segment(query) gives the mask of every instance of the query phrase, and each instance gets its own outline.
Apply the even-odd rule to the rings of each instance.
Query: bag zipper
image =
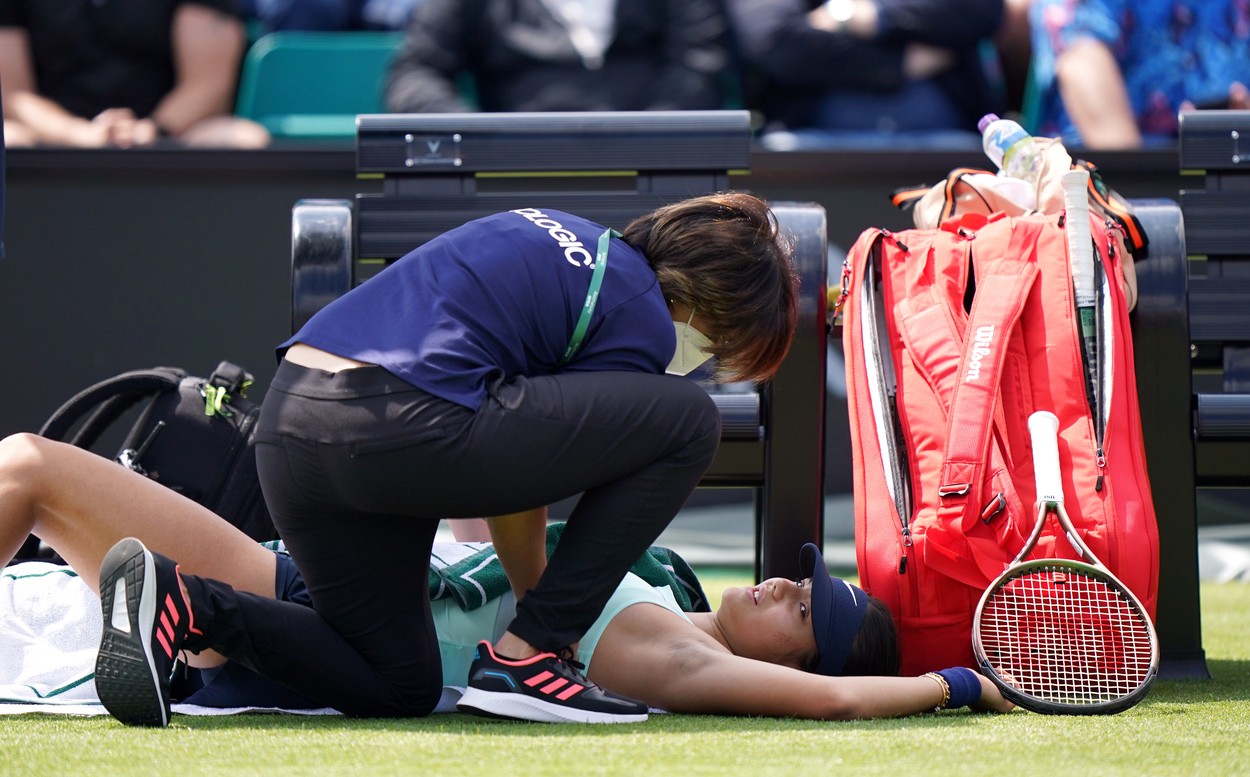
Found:
[[[905,474],[908,465],[904,446],[900,445],[902,434],[895,387],[891,387],[893,372],[893,366],[888,348],[883,348],[883,333],[888,337],[888,328],[885,324],[883,311],[878,305],[874,285],[874,272],[879,271],[879,242],[868,254],[868,263],[864,271],[861,293],[861,310],[871,312],[863,318],[863,344],[870,368],[869,382],[870,394],[887,482],[899,521],[900,545],[899,574],[905,574],[912,541],[910,526],[911,508],[910,487]],[[881,230],[882,238],[891,240],[906,253],[909,249],[888,230]]]
[[[1105,223],[1105,250],[1100,253],[1095,263],[1096,325],[1098,336],[1097,358],[1098,364],[1098,406],[1093,414],[1095,449],[1095,461],[1098,468],[1096,491],[1102,493],[1107,463],[1105,451],[1106,432],[1109,421],[1114,387],[1113,379],[1115,367],[1114,316],[1108,314],[1112,296],[1110,292],[1111,273],[1107,269],[1113,267],[1116,256],[1116,234],[1122,228],[1114,219],[1106,218]]]

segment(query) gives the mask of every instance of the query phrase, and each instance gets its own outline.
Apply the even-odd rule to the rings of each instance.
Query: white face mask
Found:
[[[667,374],[683,376],[687,375],[710,359],[712,355],[704,350],[712,344],[708,337],[691,326],[694,313],[692,309],[689,320],[683,324],[673,321],[677,337],[677,344],[675,354],[666,370]]]

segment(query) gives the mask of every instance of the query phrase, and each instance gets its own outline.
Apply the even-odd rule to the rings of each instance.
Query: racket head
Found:
[[[976,610],[973,626],[973,652],[983,673],[1015,704],[1035,712],[1057,714],[1111,714],[1130,708],[1144,697],[1157,674],[1159,658],[1158,636],[1140,601],[1113,575],[1093,565],[1062,559],[1038,559],[1009,568],[984,593]]]

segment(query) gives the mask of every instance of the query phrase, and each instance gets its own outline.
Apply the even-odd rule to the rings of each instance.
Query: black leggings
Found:
[[[422,715],[436,704],[443,682],[427,591],[429,553],[439,518],[501,515],[535,508],[582,493],[542,579],[523,599],[509,630],[541,650],[558,650],[577,641],[598,615],[627,570],[649,547],[682,506],[710,464],[719,441],[720,421],[715,405],[697,383],[681,378],[633,373],[586,372],[499,381],[476,412],[424,393],[379,368],[365,367],[334,374],[282,362],[265,399],[257,435],[258,468],[267,503],[277,526],[307,584],[314,609],[239,593],[220,583],[187,577],[198,624],[206,633],[188,648],[212,647],[322,704],[356,715]]]

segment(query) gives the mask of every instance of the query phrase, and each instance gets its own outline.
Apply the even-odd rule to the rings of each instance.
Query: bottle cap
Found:
[[[979,132],[984,133],[989,124],[999,120],[999,115],[992,113],[988,113],[979,120],[977,127]]]

